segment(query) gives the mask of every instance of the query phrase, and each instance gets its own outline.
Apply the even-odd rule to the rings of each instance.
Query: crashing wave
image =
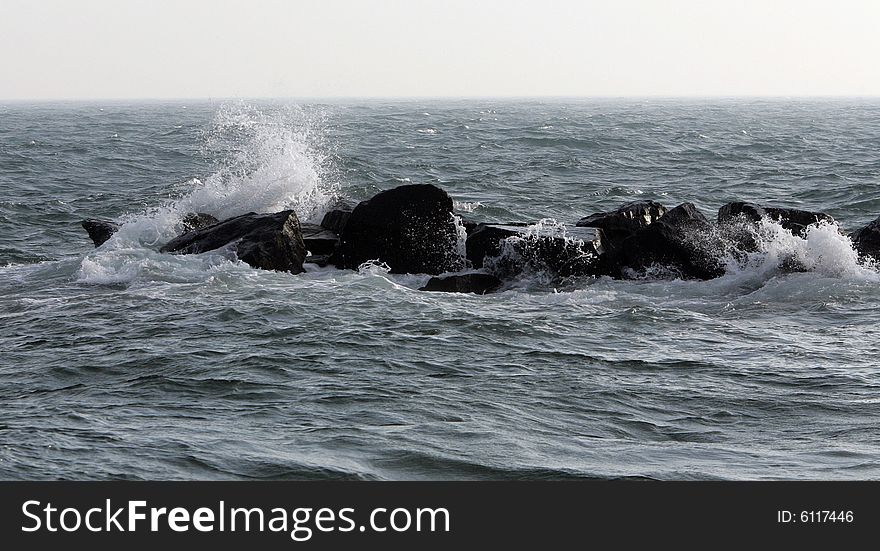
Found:
[[[79,271],[80,281],[100,283],[132,281],[152,262],[152,251],[182,232],[184,219],[192,213],[205,213],[222,220],[251,212],[272,213],[290,209],[303,221],[319,219],[338,195],[338,186],[330,177],[327,149],[320,132],[323,123],[319,115],[292,107],[266,112],[241,103],[222,106],[204,137],[204,154],[216,159],[216,170],[204,179],[193,178],[181,186],[185,191],[177,197],[141,213],[131,213],[121,217],[119,230],[102,246],[84,259]]]

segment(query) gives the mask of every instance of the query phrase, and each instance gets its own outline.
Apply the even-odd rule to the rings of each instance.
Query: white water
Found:
[[[338,184],[328,179],[327,156],[320,128],[321,121],[307,115],[300,109],[291,107],[268,114],[241,103],[226,105],[219,110],[209,131],[205,133],[205,153],[219,160],[216,171],[203,181],[195,178],[182,185],[184,194],[159,206],[124,216],[119,231],[104,244],[83,259],[79,272],[79,281],[101,284],[130,282],[146,274],[158,273],[164,279],[169,271],[180,270],[189,271],[215,267],[224,260],[235,260],[234,252],[214,250],[204,258],[174,257],[159,254],[154,250],[181,233],[181,222],[188,213],[207,213],[221,220],[250,212],[269,213],[292,208],[302,221],[318,221],[337,194]]]
[[[820,276],[853,280],[876,281],[880,280],[880,276],[871,260],[861,260],[849,237],[841,232],[837,224],[824,222],[809,226],[804,237],[796,235],[782,227],[779,223],[766,218],[760,223],[755,233],[759,250],[748,255],[744,262],[728,256],[726,264],[727,277],[738,277],[757,278],[765,281],[782,273],[785,266],[796,265],[808,272],[813,272]]]

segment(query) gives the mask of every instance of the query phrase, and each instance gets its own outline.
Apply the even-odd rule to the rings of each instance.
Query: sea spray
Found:
[[[508,237],[500,242],[500,254],[496,257],[486,259],[485,265],[489,272],[505,279],[513,277],[547,285],[558,283],[562,280],[590,274],[598,257],[591,245],[580,238],[569,235],[565,225],[552,218],[544,218],[533,224],[525,227],[522,234]]]
[[[292,208],[303,221],[319,219],[331,200],[336,197],[338,185],[330,180],[328,147],[322,134],[324,122],[319,112],[307,112],[300,108],[291,106],[275,111],[265,112],[245,104],[238,103],[222,108],[218,113],[212,127],[206,134],[204,150],[207,155],[216,160],[217,170],[203,182],[197,182],[194,190],[178,202],[178,208],[183,208],[189,212],[209,212],[221,219],[249,212],[276,212]]]
[[[726,259],[726,270],[728,274],[750,274],[765,279],[787,272],[796,271],[816,272],[826,277],[858,279],[877,276],[876,268],[871,261],[861,260],[849,237],[842,233],[836,223],[822,222],[807,227],[804,236],[796,235],[781,226],[778,222],[765,218],[752,230],[756,251],[737,255],[728,255]]]
[[[382,262],[377,259],[373,259],[362,263],[358,266],[357,271],[359,273],[385,276],[389,274],[391,270],[390,266],[386,263]]]
[[[456,271],[469,268],[471,263],[467,260],[467,231],[460,216],[452,214],[452,218],[455,229],[455,244],[451,249],[451,253],[454,257],[450,264],[455,267]]]
[[[307,112],[293,105],[268,112],[240,102],[223,106],[217,113],[211,126],[204,134],[203,153],[213,159],[216,170],[204,179],[194,178],[185,183],[181,195],[140,213],[130,213],[121,217],[122,227],[108,242],[85,257],[79,272],[79,280],[102,283],[131,281],[141,273],[138,263],[149,262],[149,253],[183,231],[182,219],[189,213],[200,212],[210,214],[221,220],[250,212],[266,213],[293,209],[302,221],[319,220],[337,195],[338,185],[331,176],[326,145],[322,133],[323,121],[319,112]]]

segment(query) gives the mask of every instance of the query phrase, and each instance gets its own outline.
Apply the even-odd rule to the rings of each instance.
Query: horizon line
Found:
[[[436,96],[424,95],[359,95],[293,96],[173,96],[105,97],[52,97],[30,98],[18,97],[0,98],[0,102],[9,103],[78,103],[101,102],[179,102],[190,101],[203,102],[246,101],[415,101],[424,100],[428,101],[449,100],[455,101],[468,100],[727,100],[731,99],[774,100],[861,100],[880,99],[880,94],[733,94],[677,95],[673,94],[615,95],[594,95],[440,95]]]

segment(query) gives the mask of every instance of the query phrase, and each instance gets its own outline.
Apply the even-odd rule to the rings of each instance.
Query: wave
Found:
[[[705,281],[682,280],[676,271],[665,265],[654,265],[638,272],[629,272],[626,280],[613,280],[607,277],[561,277],[552,266],[542,264],[540,255],[528,255],[529,247],[534,239],[551,236],[565,239],[566,247],[576,251],[582,247],[583,241],[566,233],[566,226],[553,219],[544,219],[525,228],[523,237],[511,237],[502,242],[500,256],[487,260],[487,269],[510,274],[509,265],[516,265],[516,273],[507,280],[503,289],[533,292],[573,292],[581,298],[586,292],[590,301],[611,290],[653,295],[660,292],[671,298],[722,296],[735,299],[767,286],[767,298],[773,302],[786,301],[786,294],[799,300],[819,299],[830,293],[836,294],[847,289],[854,292],[866,287],[874,288],[880,281],[880,270],[875,259],[860,257],[851,240],[835,223],[825,223],[809,226],[802,235],[793,233],[771,219],[764,219],[756,226],[749,223],[733,228],[723,225],[717,227],[718,234],[711,239],[704,235],[694,236],[695,243],[689,244],[697,249],[713,244],[717,249],[705,251],[718,259],[725,271],[720,277]],[[744,231],[748,234],[753,245],[747,254],[740,249]],[[726,244],[722,250],[717,248],[718,242]]]
[[[879,281],[880,277],[874,259],[860,257],[850,238],[842,232],[836,223],[825,222],[809,226],[802,237],[784,228],[777,222],[764,218],[754,231],[758,250],[740,258],[730,255],[726,256],[726,275],[735,276],[747,275],[765,279],[776,276],[783,272],[797,271],[812,272],[825,277],[866,281]]]
[[[189,213],[197,212],[210,214],[221,220],[250,212],[266,213],[292,209],[302,221],[317,221],[338,195],[338,184],[332,180],[328,162],[329,156],[323,137],[320,114],[307,113],[300,108],[288,107],[271,112],[265,112],[243,103],[226,104],[219,109],[210,128],[204,135],[203,153],[214,160],[216,170],[204,179],[194,178],[181,185],[182,192],[161,205],[122,216],[120,230],[104,244],[86,256],[79,271],[79,281],[98,283],[119,283],[130,281],[157,264],[167,264],[168,260],[156,258],[155,249],[180,233],[182,220]]]

